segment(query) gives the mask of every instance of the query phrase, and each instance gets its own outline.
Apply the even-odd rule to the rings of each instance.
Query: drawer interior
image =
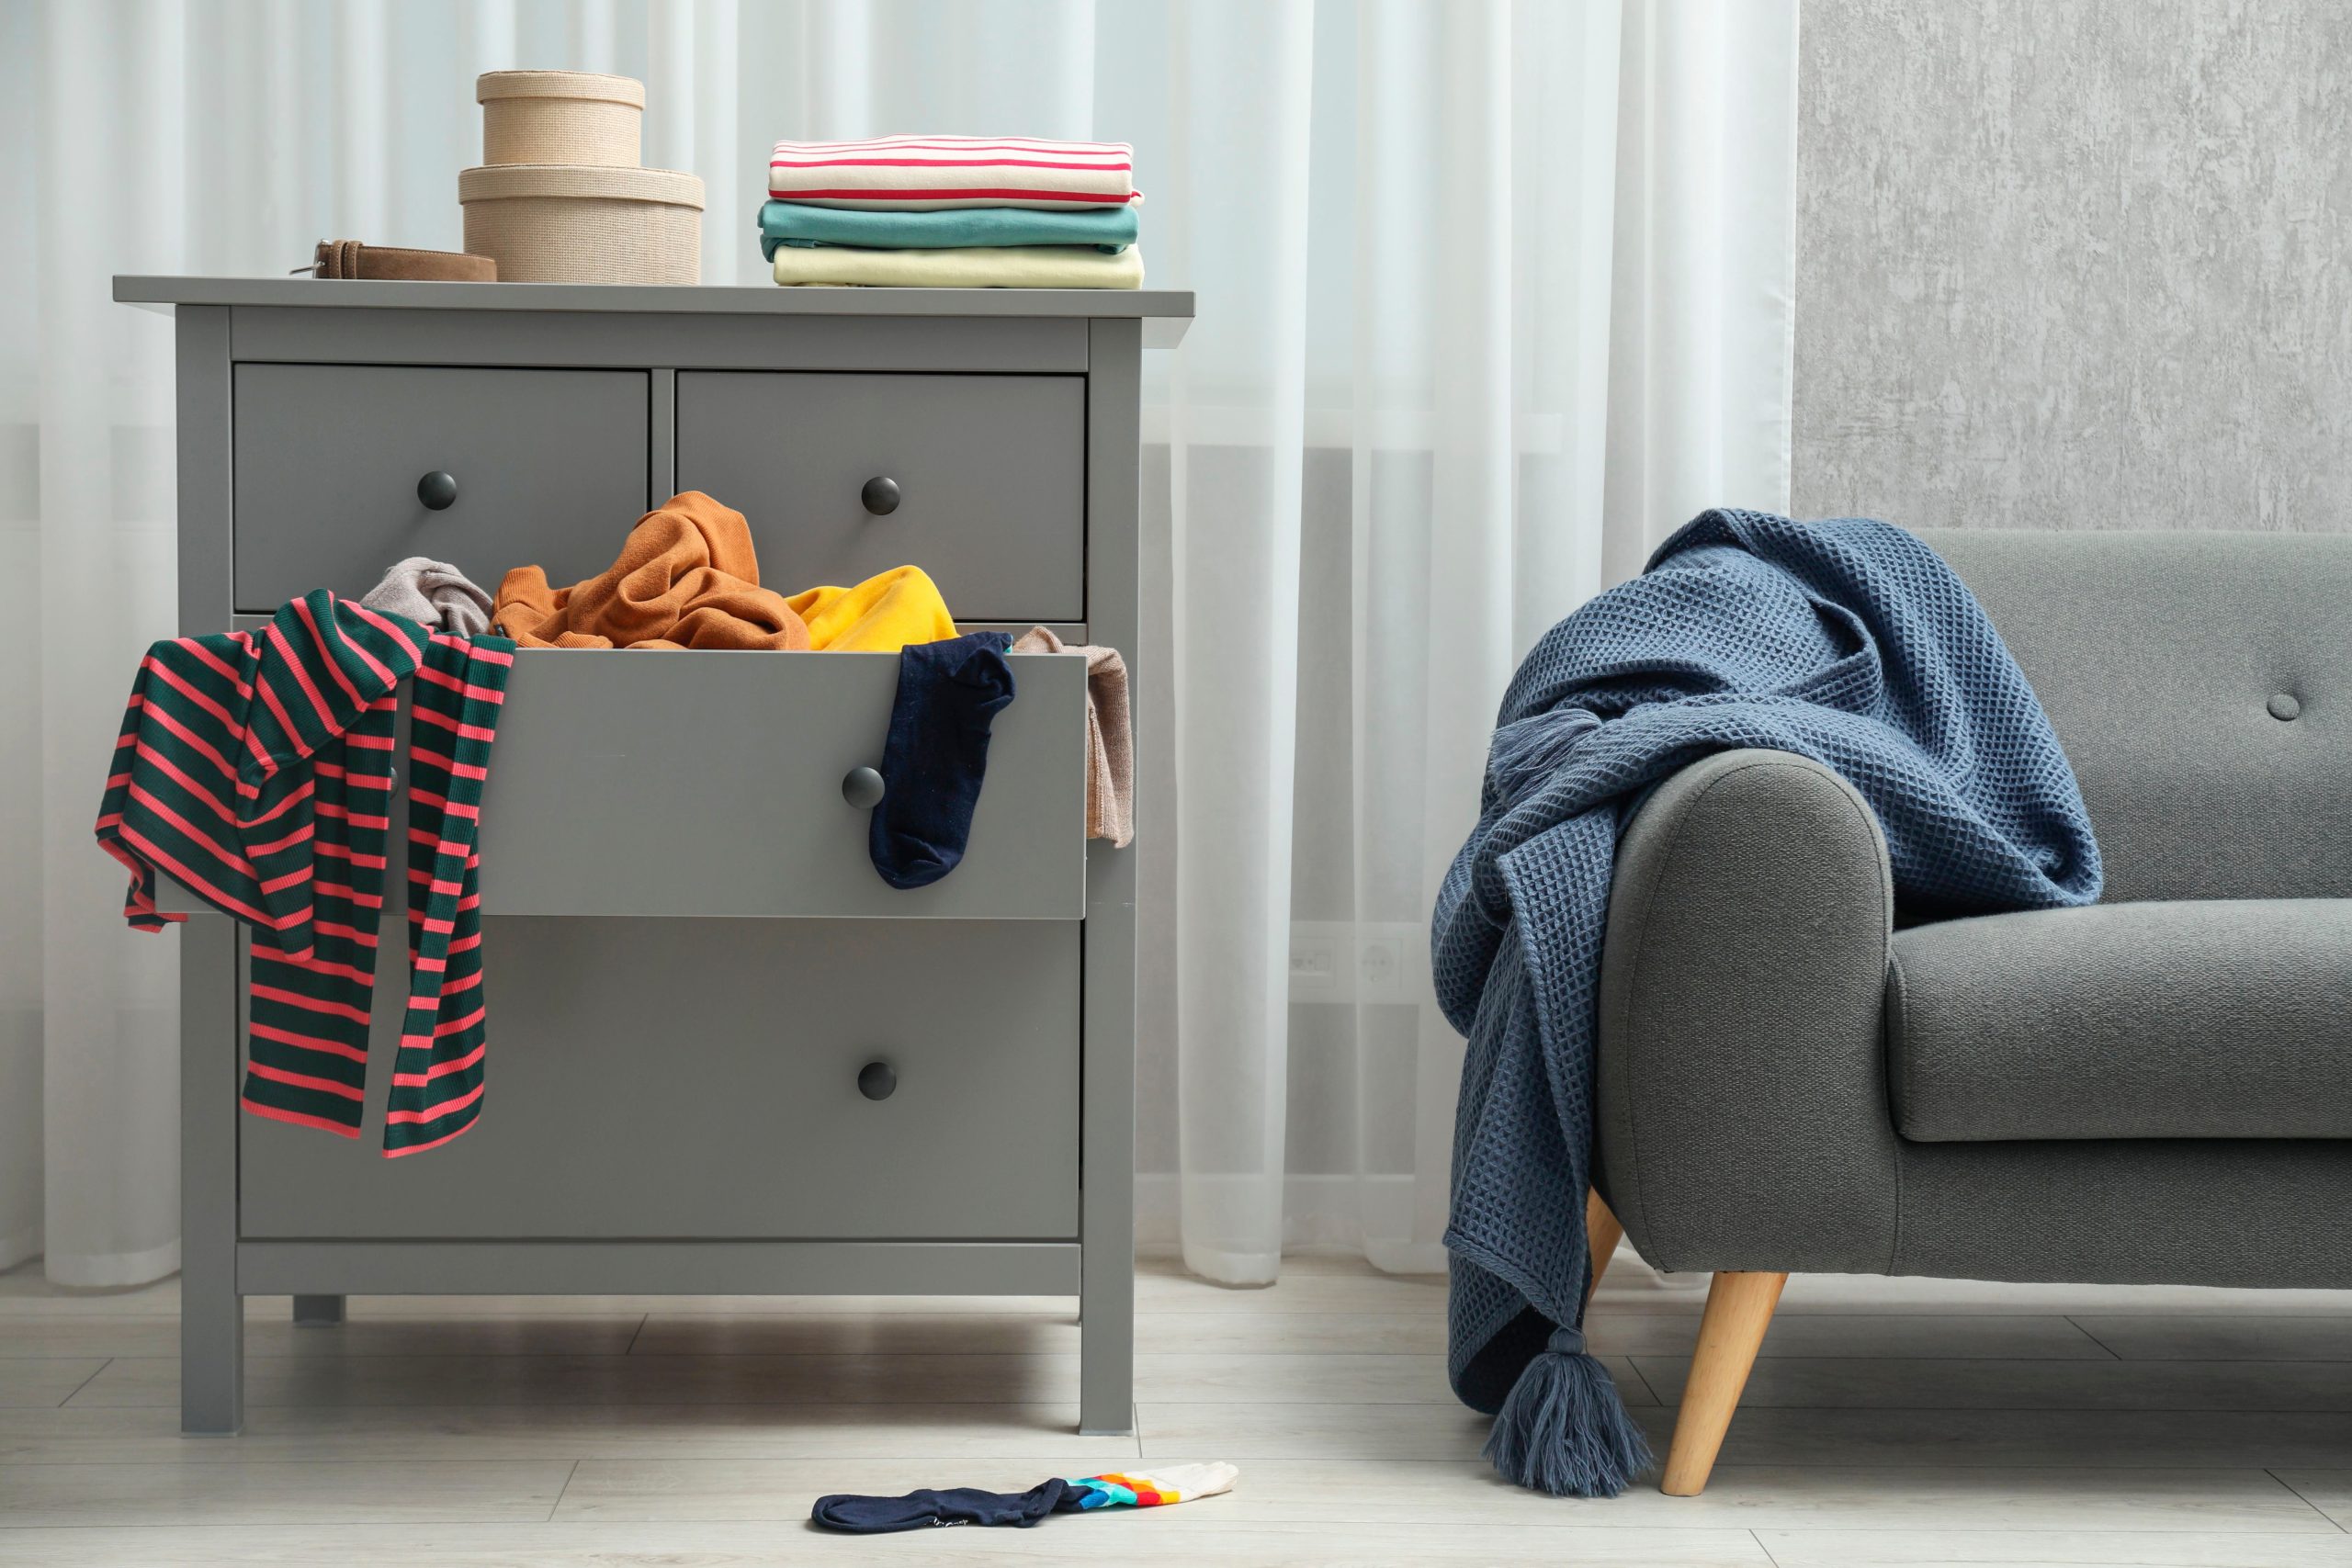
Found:
[[[920,566],[935,581],[958,621],[1072,622],[1084,620],[1085,378],[1067,375],[959,375],[680,371],[676,383],[678,487],[706,491],[746,513],[754,532],[764,581],[787,591],[820,583],[849,584],[903,563]]]
[[[292,597],[321,586],[355,598],[371,588],[393,561],[414,555],[449,561],[491,591],[512,566],[541,564],[560,584],[602,572],[649,502],[650,376],[642,370],[516,369],[245,363],[234,367],[234,579],[237,609],[265,615]],[[439,472],[455,481],[455,500],[435,511],[419,494],[420,479]]]
[[[493,919],[484,922],[490,1037],[483,1118],[466,1135],[415,1159],[381,1157],[381,1099],[396,1045],[400,986],[379,986],[365,1134],[357,1143],[252,1116],[240,1118],[240,1233],[256,1238],[1070,1238],[1078,1232],[1080,928],[1047,922]],[[868,1099],[858,1079],[876,1061],[894,1080],[887,1099]]]

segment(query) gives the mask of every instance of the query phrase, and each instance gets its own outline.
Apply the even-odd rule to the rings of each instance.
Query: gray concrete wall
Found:
[[[1792,509],[1802,517],[1861,512],[1913,525],[2352,529],[2352,7],[2342,0],[1804,0],[1802,26]]]

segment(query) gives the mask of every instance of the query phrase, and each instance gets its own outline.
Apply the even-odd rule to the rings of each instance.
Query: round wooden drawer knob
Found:
[[[418,499],[427,509],[436,511],[446,510],[453,504],[458,495],[457,482],[450,473],[436,470],[424,474],[417,483]]]
[[[879,1101],[889,1098],[897,1087],[897,1079],[894,1070],[885,1062],[876,1061],[866,1065],[859,1073],[857,1082],[861,1094],[870,1100]]]
[[[862,504],[869,513],[879,516],[895,513],[901,502],[901,491],[897,481],[888,477],[876,477],[865,482],[861,492]]]
[[[886,792],[885,781],[876,770],[868,765],[853,768],[844,777],[842,786],[843,797],[852,807],[862,809],[871,809],[881,802]]]

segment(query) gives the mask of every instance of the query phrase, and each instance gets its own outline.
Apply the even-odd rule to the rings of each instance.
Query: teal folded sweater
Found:
[[[772,261],[778,245],[910,249],[1070,245],[1092,245],[1106,253],[1120,253],[1137,239],[1137,220],[1131,204],[1078,212],[1004,208],[973,208],[915,211],[842,209],[770,199],[759,213],[763,255]]]

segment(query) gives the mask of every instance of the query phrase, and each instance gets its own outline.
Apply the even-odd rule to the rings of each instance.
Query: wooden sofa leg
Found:
[[[1785,1272],[1724,1270],[1713,1274],[1694,1354],[1680,1405],[1660,1489],[1668,1495],[1697,1495],[1705,1486],[1788,1276]]]
[[[1589,1303],[1612,1258],[1623,1233],[1623,1226],[1596,1189],[1589,1192],[1586,1222],[1589,1256],[1589,1280],[1586,1300]]]

